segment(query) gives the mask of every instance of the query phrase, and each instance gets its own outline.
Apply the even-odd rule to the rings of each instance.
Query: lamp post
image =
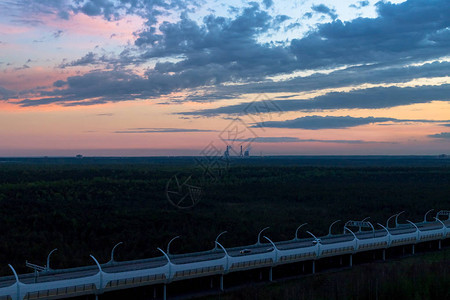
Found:
[[[391,236],[389,231],[388,228],[384,226],[379,223],[376,223],[385,230],[386,230],[388,239],[387,243],[387,247],[391,246],[390,245],[391,240]],[[386,258],[386,249],[383,249],[383,253],[382,251],[383,257],[383,262]]]
[[[331,230],[333,225],[341,221],[342,220],[337,220],[332,223],[331,224],[329,227],[329,231],[328,236],[332,236]]]
[[[295,234],[294,240],[298,240],[298,231],[304,226],[308,224],[309,223],[305,223],[301,224],[301,225],[297,227]]]
[[[305,231],[312,236],[318,245],[320,243],[320,239],[317,238],[314,234],[309,231]]]
[[[226,260],[226,264],[224,270],[226,272],[228,272],[229,268],[229,256],[227,251],[224,246],[219,243],[220,242],[215,241],[215,244],[221,248],[224,251]],[[220,290],[223,291],[224,289],[223,280],[224,282],[224,275],[222,274],[220,278]]]
[[[181,236],[176,236],[170,240],[167,246],[167,255],[170,255],[170,246],[172,242],[176,239],[180,237]]]
[[[443,237],[442,239],[446,237],[446,233],[447,229],[446,225],[441,220],[436,217],[434,217],[434,219],[442,224],[444,230],[443,231]],[[440,239],[438,245],[439,249],[441,249],[441,241]]]
[[[59,249],[56,248],[54,249],[48,254],[47,259],[46,271],[50,271],[51,270],[50,265],[50,258],[53,253]]]
[[[218,235],[215,240],[215,243],[214,250],[217,250],[218,245],[217,244],[217,243],[219,239],[221,235],[222,237],[222,235],[227,233],[227,231],[224,231],[219,234]]]
[[[20,283],[19,278],[17,273],[13,267],[12,265],[8,264],[8,265],[12,271],[14,275],[16,282],[16,287],[17,299],[20,299]]]
[[[264,231],[270,228],[271,227],[266,227],[264,228],[258,233],[257,244],[258,245],[262,244],[260,242],[260,237],[263,231]]]
[[[406,211],[402,211],[396,215],[395,220],[396,227],[398,227],[399,223],[398,225],[398,218],[401,214],[405,212]]]
[[[170,280],[171,274],[171,266],[172,264],[170,258],[167,253],[162,250],[162,249],[158,247],[157,250],[158,250],[164,255],[168,262],[168,265],[169,269],[167,279]]]
[[[370,216],[365,218],[360,222],[365,222],[366,220],[370,218]],[[363,227],[359,226],[358,232],[361,232],[362,228]]]
[[[366,222],[371,226],[373,232],[373,236],[375,239],[375,231],[374,227],[371,222]]]
[[[433,209],[431,209],[427,211],[424,216],[424,221],[422,222],[427,223],[427,215],[431,212],[435,210]]]
[[[110,261],[109,263],[113,264],[115,262],[114,257],[115,249],[120,245],[124,243],[122,242],[117,243],[113,248],[112,248]]]
[[[386,227],[389,228],[389,221],[397,215],[395,214],[391,216],[387,219],[386,223]]]
[[[420,240],[420,230],[416,224],[409,220],[405,220],[409,223],[415,227],[417,232],[417,240],[416,242]],[[413,243],[412,248],[412,254],[415,254],[415,246]]]

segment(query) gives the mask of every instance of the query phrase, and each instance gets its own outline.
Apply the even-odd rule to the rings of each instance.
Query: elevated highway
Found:
[[[14,276],[0,277],[0,300],[60,299],[92,294],[97,295],[110,291],[148,285],[164,284],[164,299],[166,295],[166,285],[171,282],[216,275],[220,275],[220,287],[223,291],[223,276],[228,273],[261,268],[270,268],[270,280],[272,276],[272,268],[280,265],[304,261],[312,261],[314,266],[314,261],[326,257],[350,255],[350,265],[352,255],[361,252],[377,250],[383,251],[383,259],[387,248],[410,245],[414,248],[414,244],[432,241],[438,241],[440,247],[441,241],[450,237],[450,212],[441,210],[433,221],[426,221],[415,223],[398,224],[396,214],[395,227],[391,228],[378,224],[378,230],[368,221],[350,221],[346,223],[343,234],[331,234],[331,225],[329,236],[317,237],[307,231],[311,238],[298,238],[298,229],[293,240],[274,242],[260,232],[256,244],[232,248],[225,248],[216,240],[214,249],[202,252],[173,255],[159,248],[163,256],[147,259],[118,262],[114,261],[113,254],[110,262],[101,265],[91,254],[94,265],[76,268],[55,270],[48,268],[40,272],[38,278],[33,273],[18,275],[10,264]],[[349,229],[349,226],[360,226],[358,231]],[[369,230],[362,231],[361,228],[370,226]],[[446,215],[447,220],[440,220]]]

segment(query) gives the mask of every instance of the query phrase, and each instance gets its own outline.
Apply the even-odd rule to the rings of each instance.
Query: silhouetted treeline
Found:
[[[172,253],[212,249],[215,236],[226,229],[228,233],[220,238],[225,247],[254,243],[259,229],[268,226],[272,227],[265,233],[274,240],[284,240],[293,238],[296,227],[305,222],[310,223],[306,229],[321,235],[327,233],[329,224],[335,220],[362,219],[370,215],[373,224],[382,223],[391,215],[402,210],[408,211],[400,218],[403,223],[406,218],[418,222],[428,209],[450,209],[450,169],[447,163],[410,167],[393,163],[369,163],[323,166],[323,162],[306,164],[305,160],[260,160],[256,163],[232,161],[228,170],[214,180],[204,176],[204,171],[191,158],[168,163],[146,160],[133,163],[97,163],[18,162],[0,164],[0,223],[2,227],[0,242],[0,275],[11,275],[7,264],[11,263],[21,273],[30,271],[25,268],[25,260],[43,265],[49,251],[55,248],[60,249],[52,256],[52,268],[59,268],[92,264],[89,254],[93,254],[102,262],[108,261],[111,248],[119,241],[125,242],[116,252],[117,260],[131,260],[159,255],[155,247],[164,247],[173,236],[182,235],[171,247]],[[175,174],[182,178],[192,175],[190,183],[202,187],[203,195],[198,205],[188,210],[179,210],[168,203],[165,193],[166,183]],[[334,227],[336,232],[342,230],[342,222]],[[302,231],[301,236],[308,236]]]

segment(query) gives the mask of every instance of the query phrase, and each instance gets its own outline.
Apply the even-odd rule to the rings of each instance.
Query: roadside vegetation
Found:
[[[209,299],[233,300],[244,299],[257,299],[261,300],[278,299],[353,299],[370,300],[385,299],[408,300],[415,299],[419,300],[450,299],[450,249],[439,252],[424,254],[399,260],[373,263],[355,266],[350,269],[313,275],[293,280],[263,285],[250,285],[235,292],[204,298]]]

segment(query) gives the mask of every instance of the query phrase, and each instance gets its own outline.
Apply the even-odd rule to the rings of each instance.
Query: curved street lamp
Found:
[[[379,225],[381,227],[385,230],[386,230],[387,234],[390,235],[390,233],[387,227],[384,226],[379,223],[376,224]]]
[[[101,273],[102,271],[102,269],[100,264],[96,258],[92,255],[89,256],[94,260],[94,261],[98,268]]]
[[[358,239],[355,233],[347,227],[345,225],[344,227],[344,231],[347,230],[353,235],[356,240],[358,240]]]
[[[435,217],[434,218],[434,219],[442,224],[443,228],[447,228],[445,224],[443,223],[445,222],[443,222],[439,219]]]
[[[360,222],[365,222],[366,220],[370,218],[370,216],[365,218]],[[361,232],[362,228],[363,227],[359,226],[358,232]]]
[[[229,256],[227,251],[225,247],[219,243],[220,242],[215,241],[215,244],[219,246],[224,252],[226,256]]]
[[[170,240],[167,246],[167,255],[170,255],[170,246],[173,241],[178,238],[180,238],[180,236],[176,236]]]
[[[420,235],[421,231],[420,230],[416,224],[409,220],[405,220],[416,228],[416,231],[418,235],[417,236],[417,240],[420,240]],[[414,244],[413,246],[413,255],[414,253]]]
[[[396,227],[398,227],[399,223],[398,225],[398,218],[401,214],[405,212],[406,211],[402,211],[396,215],[395,220]]]
[[[317,243],[318,245],[320,243],[320,239],[317,238],[314,234],[309,231],[305,231],[312,236]]]
[[[416,228],[417,229],[415,230],[420,232],[420,230],[416,224],[409,220],[405,220]]]
[[[446,234],[447,228],[444,222],[439,219],[435,217],[434,218],[434,219],[442,224],[444,230],[443,234],[443,238],[445,238]]]
[[[309,223],[305,223],[301,224],[301,225],[297,227],[295,234],[294,240],[298,240],[298,232],[301,228],[302,227],[308,224]]]
[[[172,263],[167,253],[165,253],[162,249],[158,247],[157,250],[158,250],[164,255],[168,262],[168,268],[169,266],[168,274],[167,278],[170,279],[171,277],[171,269]]]
[[[214,243],[215,247],[214,245],[214,250],[216,250],[218,246],[217,243],[220,237],[221,235],[222,237],[222,235],[227,233],[227,231],[224,231],[219,234],[218,235],[215,240],[215,245]]]
[[[224,251],[226,260],[226,269],[225,267],[224,271],[227,272],[229,268],[229,257],[230,257],[227,251],[223,245],[222,245],[217,241],[215,241],[216,246],[218,246]]]
[[[427,211],[424,216],[424,221],[422,222],[427,223],[427,215],[431,212],[435,210],[433,209],[431,209]]]
[[[389,228],[389,221],[397,215],[398,214],[395,214],[391,216],[387,219],[386,224],[386,228]]]
[[[355,243],[355,247],[354,250],[355,252],[358,248],[358,239],[355,233],[347,227],[345,225],[344,230],[344,231],[347,230],[354,236]]]
[[[117,243],[113,248],[112,247],[110,262],[108,263],[112,263],[111,264],[115,262],[114,257],[115,249],[120,245],[124,243],[122,242]]]
[[[16,283],[19,284],[19,278],[17,273],[14,268],[13,268],[11,264],[8,264],[8,265],[12,271],[16,280]]]
[[[373,232],[373,236],[375,239],[375,231],[374,227],[371,222],[366,222],[371,226]]]
[[[53,253],[59,249],[56,248],[54,249],[48,254],[47,259],[46,271],[48,271],[53,270],[50,267],[50,258]]]
[[[264,231],[270,228],[271,227],[266,227],[264,228],[258,233],[257,244],[258,245],[262,244],[260,242],[260,237],[263,231]]]
[[[278,249],[273,241],[271,240],[266,236],[264,236],[265,239],[269,241],[272,245],[273,246],[273,250],[275,253],[275,258],[274,262],[276,263],[278,260],[278,251],[277,251]]]
[[[341,221],[342,220],[337,220],[332,223],[331,224],[329,227],[329,231],[328,236],[332,236],[331,230],[333,225]]]
[[[97,288],[102,289],[103,285],[103,272],[100,264],[96,258],[92,255],[89,256],[93,259],[97,266],[99,270],[99,274],[100,280],[99,287]]]

